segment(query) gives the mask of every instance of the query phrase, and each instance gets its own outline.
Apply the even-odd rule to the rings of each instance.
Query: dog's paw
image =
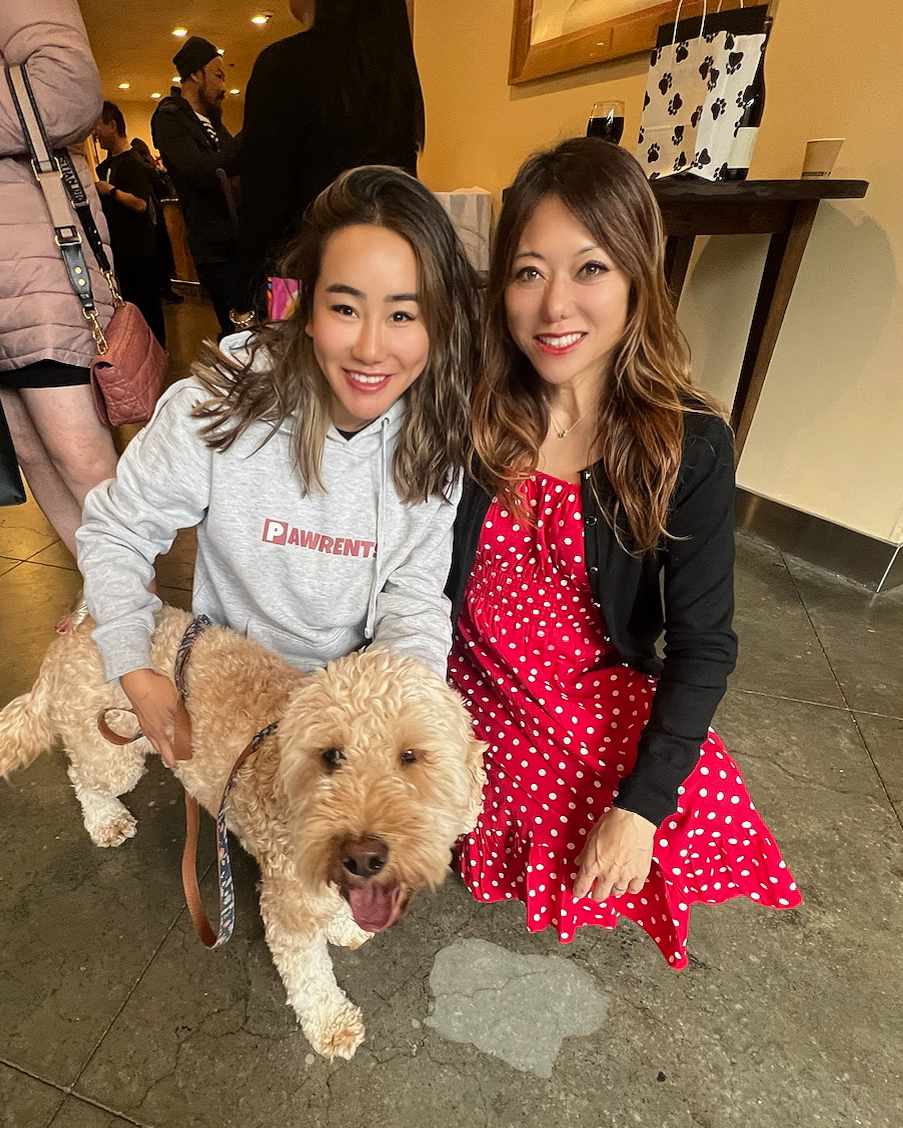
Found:
[[[360,1010],[346,999],[339,1008],[334,1008],[328,1013],[317,1015],[315,1020],[302,1021],[302,1028],[313,1049],[327,1059],[338,1058],[351,1059],[364,1038],[365,1030]]]
[[[373,934],[360,928],[347,911],[336,915],[325,928],[326,940],[331,944],[344,947],[353,950],[358,948],[372,938]]]
[[[137,825],[135,817],[123,807],[121,812],[114,817],[105,821],[97,821],[90,824],[86,823],[86,827],[93,843],[100,847],[118,847],[128,839],[134,837],[137,831]]]
[[[93,843],[100,847],[115,847],[121,845],[127,839],[135,836],[137,827],[136,820],[129,811],[116,797],[93,790],[73,779],[74,786],[82,809],[84,825]],[[70,779],[74,775],[70,766]]]

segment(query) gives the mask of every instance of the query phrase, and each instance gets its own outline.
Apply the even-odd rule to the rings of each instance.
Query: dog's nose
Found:
[[[380,872],[385,866],[389,852],[389,846],[380,839],[373,837],[368,837],[345,845],[342,862],[347,871],[357,877],[368,879]]]

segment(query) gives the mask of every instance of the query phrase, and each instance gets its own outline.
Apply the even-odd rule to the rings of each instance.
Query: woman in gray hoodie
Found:
[[[477,350],[477,291],[473,273],[444,209],[414,177],[381,165],[346,172],[318,197],[280,273],[300,280],[299,304],[287,321],[227,339],[162,397],[154,417],[123,454],[116,478],[89,494],[77,543],[86,596],[107,679],[119,678],[146,735],[166,761],[173,764],[172,735],[177,702],[173,682],[152,670],[148,648],[160,600],[149,591],[155,557],[169,548],[178,529],[196,525],[198,543],[192,609],[249,636],[303,669],[311,669],[370,643],[420,657],[444,677],[451,636],[448,603],[443,593],[451,552],[451,536],[467,445],[470,392]]]

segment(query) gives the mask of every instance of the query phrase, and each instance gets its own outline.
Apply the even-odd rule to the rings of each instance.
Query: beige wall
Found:
[[[844,135],[847,139],[834,175],[871,181],[865,200],[822,203],[739,469],[739,484],[754,492],[892,543],[903,543],[903,292],[903,208],[897,203],[903,176],[903,104],[894,67],[886,62],[890,42],[900,43],[903,18],[898,0],[876,0],[860,6],[845,0],[780,0],[767,58],[767,108],[751,174],[761,178],[798,176],[806,138]],[[645,82],[645,55],[513,89],[506,82],[513,0],[416,0],[415,42],[427,106],[427,144],[420,172],[436,191],[479,185],[498,194],[529,151],[582,132],[593,100],[621,96],[627,104],[625,138],[636,137]],[[679,317],[693,345],[696,379],[726,402],[732,399],[766,240],[725,238],[702,241],[681,305]]]

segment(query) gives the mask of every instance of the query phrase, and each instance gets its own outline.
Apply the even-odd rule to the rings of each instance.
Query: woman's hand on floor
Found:
[[[638,893],[649,875],[656,827],[650,821],[635,813],[612,807],[594,826],[578,859],[580,867],[574,886],[574,897],[579,899],[590,894],[598,902],[604,901],[612,894],[619,896],[627,892]]]
[[[179,711],[184,709],[175,686],[168,678],[150,669],[137,669],[121,676],[120,685],[132,704],[142,732],[166,764],[171,768],[175,767],[178,758],[175,749],[175,737]]]

